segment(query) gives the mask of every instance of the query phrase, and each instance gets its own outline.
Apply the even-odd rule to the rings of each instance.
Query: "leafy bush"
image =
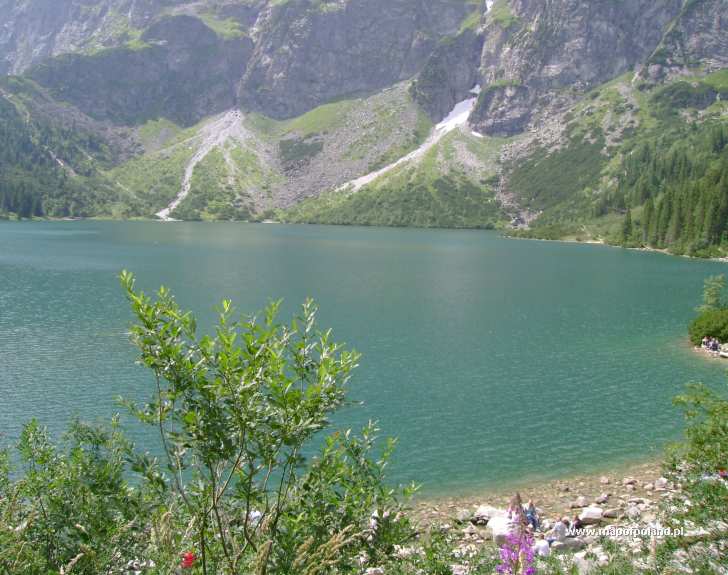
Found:
[[[362,440],[346,434],[327,441],[320,456],[308,465],[302,455],[315,435],[328,427],[331,414],[344,404],[346,384],[359,356],[331,341],[330,333],[316,330],[314,304],[308,300],[289,327],[276,324],[278,303],[269,305],[262,319],[235,320],[229,300],[222,303],[215,335],[197,338],[195,318],[188,312],[182,312],[167,289],[160,289],[156,302],[135,290],[133,277],[125,272],[121,278],[139,324],[132,327],[132,339],[141,351],[141,360],[155,375],[154,395],[144,407],[128,406],[140,421],[159,428],[173,491],[195,526],[194,545],[200,552],[203,573],[238,574],[242,566],[254,559],[257,572],[306,572],[310,566],[322,574],[337,565],[351,564],[362,549],[391,544],[380,529],[373,535],[369,523],[371,511],[376,510],[379,517],[397,517],[398,506],[391,492],[384,489],[382,481],[386,459],[371,461],[374,428],[366,429]]]
[[[713,541],[725,543],[726,534],[722,527],[728,507],[728,482],[719,475],[728,465],[728,397],[701,384],[691,384],[684,395],[675,398],[675,404],[683,409],[687,423],[684,442],[674,447],[667,462],[668,476],[682,487],[677,500],[670,501],[665,524],[673,528],[686,527],[694,532],[670,538],[663,544],[667,553],[658,553],[658,570],[669,563],[673,551],[679,548],[690,549],[688,565],[695,573],[723,573],[728,567],[728,555],[716,556],[703,543]]]
[[[717,338],[720,342],[728,342],[728,309],[719,309],[715,310],[709,310],[702,313],[690,323],[689,332],[690,341],[695,345],[699,345],[704,336]]]
[[[119,566],[134,558],[146,545],[146,525],[151,509],[146,487],[132,487],[125,478],[125,467],[130,446],[114,422],[110,432],[79,423],[72,425],[61,446],[53,445],[47,431],[35,420],[24,427],[18,446],[21,477],[12,482],[9,453],[0,454],[0,549],[0,573],[44,574],[69,572],[89,574],[106,573],[113,566]]]
[[[190,573],[224,575],[275,573],[305,575],[359,572],[360,557],[382,560],[414,535],[395,491],[384,484],[384,471],[394,443],[375,459],[376,429],[372,423],[358,436],[346,431],[325,438],[317,456],[307,459],[313,438],[328,429],[331,414],[344,404],[346,384],[359,356],[331,341],[330,333],[317,330],[314,304],[307,301],[300,314],[286,327],[275,322],[279,304],[269,306],[262,319],[234,320],[231,303],[223,302],[214,336],[197,337],[195,317],[179,308],[169,291],[161,288],[155,301],[135,289],[132,274],[122,273],[122,282],[137,320],[130,333],[141,354],[141,363],[153,371],[153,396],[142,406],[124,402],[137,419],[160,433],[163,460],[135,451],[114,420],[109,431],[76,423],[58,447],[37,421],[26,426],[18,446],[20,470],[13,469],[9,452],[0,453],[0,573],[40,575],[147,572],[151,575],[191,569]]]

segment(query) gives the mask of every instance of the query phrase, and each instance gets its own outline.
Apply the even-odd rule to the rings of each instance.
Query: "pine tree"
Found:
[[[631,213],[631,209],[627,209],[622,225],[621,234],[621,241],[623,245],[627,245],[632,241],[633,229],[633,225]]]

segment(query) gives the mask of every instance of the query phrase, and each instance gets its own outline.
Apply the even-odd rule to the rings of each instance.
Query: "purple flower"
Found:
[[[497,573],[501,575],[535,575],[533,539],[532,535],[527,531],[523,530],[519,530],[508,535],[504,544],[500,549],[500,563],[496,569]]]

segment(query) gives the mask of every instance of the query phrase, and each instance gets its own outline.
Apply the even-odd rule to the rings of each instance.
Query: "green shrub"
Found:
[[[70,572],[87,575],[110,572],[141,556],[148,540],[147,525],[152,508],[146,485],[132,486],[124,475],[130,446],[114,422],[110,432],[80,423],[74,423],[60,445],[54,445],[46,429],[35,420],[24,427],[17,449],[20,469],[11,469],[8,451],[0,453],[0,550],[0,573],[23,573],[31,575]],[[18,479],[13,480],[16,472],[20,472]]]
[[[276,323],[278,303],[271,304],[260,321],[255,318],[237,320],[229,300],[222,303],[214,336],[197,337],[195,317],[180,309],[169,291],[161,288],[155,301],[135,289],[132,274],[124,273],[121,278],[137,320],[130,333],[141,354],[141,363],[154,372],[152,395],[146,406],[127,405],[138,420],[159,430],[170,477],[167,482],[182,516],[191,521],[190,544],[199,554],[202,574],[231,575],[246,572],[245,565],[255,563],[255,573],[331,573],[337,568],[352,568],[362,552],[373,558],[410,535],[392,490],[384,487],[383,472],[388,456],[373,460],[374,428],[368,427],[360,439],[348,433],[335,435],[326,441],[320,455],[309,463],[304,457],[314,437],[327,429],[331,415],[344,404],[346,385],[359,356],[331,340],[330,332],[316,329],[316,307],[309,300],[289,326]],[[372,511],[381,519],[374,530],[370,524]]]
[[[691,323],[689,327],[689,334],[691,342],[695,345],[699,345],[704,336],[717,338],[720,342],[728,342],[728,309],[719,309],[717,310],[709,310],[702,313],[695,319]]]
[[[66,573],[89,575],[143,571],[151,575],[177,573],[185,563],[197,575],[328,575],[360,572],[359,557],[383,562],[414,535],[396,495],[410,496],[411,490],[395,491],[384,482],[384,471],[394,443],[376,451],[376,430],[372,423],[359,435],[340,431],[322,439],[332,413],[344,404],[346,383],[359,355],[331,341],[330,333],[317,330],[314,305],[309,301],[289,326],[276,323],[277,304],[270,305],[262,319],[235,320],[230,302],[223,302],[215,335],[197,337],[195,318],[179,308],[170,293],[163,288],[154,300],[135,290],[132,275],[124,273],[122,279],[138,323],[131,328],[132,339],[141,352],[141,363],[153,372],[150,402],[140,406],[125,402],[134,416],[160,434],[162,459],[136,452],[114,421],[109,431],[75,422],[62,442],[54,444],[46,430],[34,420],[25,427],[17,447],[18,458],[0,449],[0,574],[55,575]],[[316,456],[311,445],[314,435],[324,441]]]

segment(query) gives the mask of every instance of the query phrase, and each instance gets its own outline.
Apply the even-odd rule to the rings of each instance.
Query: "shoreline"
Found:
[[[677,257],[697,261],[711,261],[723,263],[728,263],[728,256],[707,258],[682,254],[675,254],[666,249],[653,248],[644,246],[640,247],[628,247],[612,244],[600,239],[579,240],[573,239],[557,239],[522,237],[503,234],[503,238],[511,240],[519,240],[582,245],[596,245],[631,251],[660,254],[672,257]]]
[[[555,239],[512,236],[498,227],[427,227],[405,226],[373,226],[362,224],[327,224],[304,222],[293,223],[284,221],[272,220],[195,220],[164,220],[152,217],[117,218],[111,217],[71,217],[61,218],[43,217],[26,219],[6,218],[0,218],[0,221],[24,222],[63,222],[96,221],[130,222],[185,223],[207,223],[211,224],[222,223],[255,224],[302,225],[314,225],[338,227],[353,227],[395,229],[445,230],[460,231],[485,231],[500,232],[503,239],[582,245],[594,245],[639,252],[654,253],[697,261],[710,261],[724,263],[728,263],[728,256],[707,258],[682,254],[675,254],[666,249],[662,249],[647,247],[628,247],[611,244],[603,240],[597,239],[580,240],[572,239]]]
[[[556,478],[531,478],[502,485],[475,490],[471,493],[447,495],[429,495],[415,496],[412,505],[413,516],[419,521],[429,525],[452,523],[463,510],[473,511],[483,505],[499,508],[507,508],[509,501],[517,491],[525,502],[531,498],[537,507],[542,510],[544,517],[572,516],[575,512],[572,503],[580,497],[585,497],[590,503],[605,493],[610,493],[610,497],[643,496],[652,492],[651,485],[663,475],[663,455],[652,458],[646,457],[636,461],[613,465],[607,469],[576,473]],[[634,480],[631,488],[623,484],[625,479]]]

